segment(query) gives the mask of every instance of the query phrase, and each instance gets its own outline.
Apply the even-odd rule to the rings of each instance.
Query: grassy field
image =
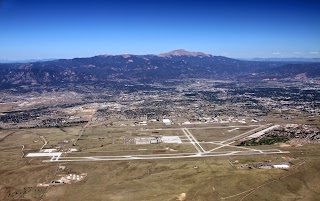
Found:
[[[183,159],[170,159],[150,160],[85,162],[43,163],[44,158],[22,158],[22,145],[25,145],[25,151],[38,150],[43,144],[40,135],[45,137],[48,141],[47,148],[58,145],[62,141],[66,140],[71,141],[64,145],[63,149],[77,148],[83,151],[72,153],[67,156],[82,156],[152,154],[157,153],[196,152],[192,144],[168,144],[146,145],[123,144],[123,137],[146,136],[152,135],[154,131],[146,131],[136,127],[112,128],[101,125],[94,127],[88,126],[77,146],[72,146],[72,142],[78,135],[81,127],[34,129],[0,130],[0,200],[47,201],[118,201],[137,200],[174,201],[178,200],[193,201],[209,201],[218,200],[237,201],[242,199],[247,201],[266,200],[281,200],[286,201],[297,200],[320,201],[320,161],[319,144],[311,144],[298,147],[284,147],[280,148],[278,144],[250,147],[256,149],[279,149],[291,152],[287,154],[242,156]],[[270,169],[237,169],[228,162],[237,160],[242,163],[272,161],[284,161],[284,158],[294,158],[294,168],[288,170]],[[228,133],[229,128],[219,129],[189,129],[197,139],[219,141],[242,133],[253,128],[241,128]],[[66,169],[58,173],[87,173],[88,175],[84,180],[74,184],[48,187],[37,187],[37,183],[48,183],[54,179],[59,165],[64,165]],[[160,130],[156,135],[172,135],[185,136],[180,130]],[[214,144],[200,143],[207,151],[219,146]],[[218,151],[236,149],[225,147]],[[117,143],[113,143],[113,139],[119,139]]]
[[[239,135],[243,133],[251,130],[256,128],[258,127],[230,127],[232,128],[229,127],[225,128],[220,128],[200,129],[190,129],[190,131],[198,140],[200,142],[205,141],[203,142],[214,141],[222,141],[235,136]],[[239,128],[235,130],[232,130],[236,128]]]
[[[0,143],[0,200],[40,200],[46,189],[37,187],[36,186],[38,182],[44,182],[52,179],[53,175],[52,173],[56,170],[56,164],[47,164],[43,163],[38,159],[30,159],[22,158],[21,146],[11,146],[11,140],[18,140],[21,133],[17,132],[5,140]],[[28,137],[24,137],[24,139],[20,142],[28,142]],[[30,140],[32,143],[32,134]],[[7,139],[8,139],[8,144],[6,144]]]
[[[78,184],[49,188],[49,195],[55,195],[54,198],[58,200],[56,192],[62,192],[60,199],[69,200],[177,200],[182,193],[186,194],[186,200],[218,200],[253,189],[251,194],[243,200],[318,200],[320,187],[319,184],[320,179],[319,170],[320,159],[310,159],[297,170],[281,170],[277,169],[265,170],[260,169],[248,170],[235,169],[228,163],[227,158],[209,158],[204,160],[202,159],[143,161],[96,163],[85,164],[81,163],[73,163],[68,165],[73,169],[79,172],[84,171],[88,172],[88,178],[84,181]],[[260,156],[256,157],[247,157],[247,161],[262,161],[271,159],[275,156]],[[239,200],[249,193],[245,193],[225,200]],[[45,200],[54,200],[53,197],[47,196]],[[265,185],[255,190],[254,188]]]

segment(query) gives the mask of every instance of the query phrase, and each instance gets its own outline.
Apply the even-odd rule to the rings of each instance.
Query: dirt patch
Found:
[[[185,201],[186,199],[186,193],[182,193],[177,197],[177,201]]]

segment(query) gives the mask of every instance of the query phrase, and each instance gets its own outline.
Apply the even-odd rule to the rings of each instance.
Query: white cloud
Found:
[[[274,52],[271,54],[276,55],[280,55],[282,53],[278,52]]]
[[[293,52],[293,54],[302,54],[302,52]]]
[[[320,53],[315,51],[313,52],[308,52],[311,54],[320,54]]]

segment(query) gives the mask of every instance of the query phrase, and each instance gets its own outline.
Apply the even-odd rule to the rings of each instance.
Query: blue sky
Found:
[[[121,54],[125,53],[140,54],[157,54],[181,48],[192,51],[201,51],[215,55],[221,55],[236,58],[271,57],[305,57],[320,58],[320,1],[314,0],[287,1],[281,0],[276,1],[272,0],[206,1],[199,0],[195,1],[144,0],[120,1],[112,0],[108,1],[60,0],[0,0],[0,59],[26,59],[87,57],[102,54]]]

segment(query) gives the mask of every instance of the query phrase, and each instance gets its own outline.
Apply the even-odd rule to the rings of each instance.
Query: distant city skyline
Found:
[[[320,14],[320,2],[316,0],[293,1],[275,0],[213,1],[209,2],[200,0],[194,1],[141,0],[131,1],[126,0],[119,2],[114,0],[108,1],[94,0],[90,1],[80,0],[48,0],[44,1],[36,0],[0,0],[0,60],[16,60],[58,58],[88,57],[103,54],[158,54],[167,52],[177,49],[183,49],[234,58],[292,58],[320,58],[320,28],[319,24]]]

